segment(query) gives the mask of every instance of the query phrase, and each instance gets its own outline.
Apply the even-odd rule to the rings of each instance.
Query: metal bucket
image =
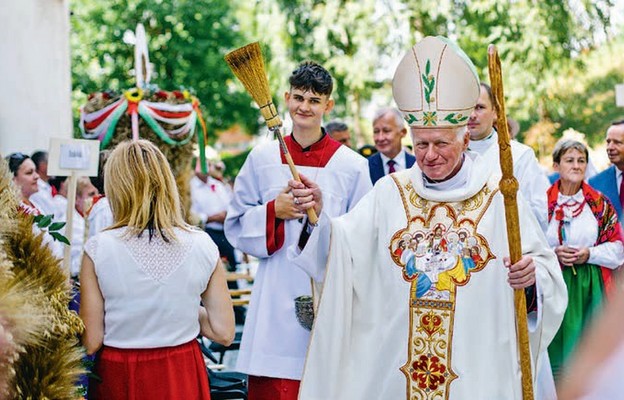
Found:
[[[306,295],[295,298],[295,310],[297,319],[301,326],[307,330],[311,330],[313,324],[314,318],[314,313],[313,300],[312,296]]]

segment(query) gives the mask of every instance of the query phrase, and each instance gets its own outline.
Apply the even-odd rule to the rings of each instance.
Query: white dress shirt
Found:
[[[395,163],[394,166],[395,172],[406,169],[406,154],[404,149],[400,149],[402,150],[392,159]],[[381,158],[384,170],[384,175],[389,175],[389,167],[388,163],[391,159],[382,153],[380,153]]]

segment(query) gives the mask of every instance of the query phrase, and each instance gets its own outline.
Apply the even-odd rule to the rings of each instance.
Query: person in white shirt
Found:
[[[71,277],[77,277],[79,273],[85,239],[85,230],[84,205],[81,205],[85,199],[97,195],[97,190],[91,183],[88,177],[79,177],[77,183],[75,205],[72,217],[72,236],[68,237],[71,247],[70,255],[71,259],[70,264],[70,273]],[[54,221],[59,222],[67,222],[68,188],[68,182],[67,177],[55,177],[50,180],[51,185],[55,188],[56,194],[53,198],[54,212]],[[67,227],[64,227],[60,232],[65,236]]]
[[[212,160],[209,164],[209,173],[204,174],[199,167],[199,160],[196,167],[195,174],[190,183],[191,193],[191,212],[199,217],[205,230],[217,245],[221,256],[226,258],[228,262],[228,270],[235,270],[237,263],[234,248],[227,239],[224,233],[224,224],[227,209],[232,198],[232,191],[229,185],[211,175],[215,173],[217,163]]]
[[[588,156],[588,151],[585,145],[577,141],[568,139],[558,142],[553,152],[554,169],[560,173],[560,179],[555,182],[548,191],[548,210],[549,224],[546,236],[550,245],[556,253],[568,291],[568,305],[561,327],[548,349],[554,375],[558,378],[576,347],[588,323],[594,319],[602,310],[605,297],[613,293],[616,286],[611,272],[624,261],[624,249],[616,211],[612,203],[607,197],[584,182]]]
[[[90,178],[91,183],[96,187],[99,193],[98,195],[92,198],[91,204],[86,213],[88,233],[88,239],[113,224],[113,217],[109,202],[105,195],[104,182],[104,169],[107,158],[110,152],[109,150],[101,150],[99,156],[99,162],[98,175]]]
[[[292,175],[277,141],[273,140],[255,147],[248,156],[235,181],[233,199],[228,209],[225,227],[226,236],[236,248],[260,260],[254,283],[237,362],[237,370],[249,374],[249,399],[296,400],[310,336],[310,332],[298,322],[295,310],[295,298],[311,295],[310,277],[289,262],[287,256],[289,246],[296,244],[301,230],[307,225],[305,215],[300,211],[287,185]],[[299,173],[313,178],[327,193],[325,210],[329,215],[338,216],[353,208],[359,200],[371,187],[366,160],[352,150],[329,137],[322,127],[322,116],[331,111],[334,103],[332,98],[333,80],[328,71],[315,62],[309,61],[299,65],[289,78],[290,88],[285,94],[285,100],[293,125],[293,133],[283,138]]]
[[[523,390],[520,375],[518,336],[515,323],[514,289],[526,291],[528,319],[531,361],[535,366],[558,328],[566,306],[565,287],[558,263],[526,202],[520,196],[517,202],[523,254],[513,265],[508,257],[509,246],[505,229],[505,207],[499,187],[500,174],[477,153],[466,151],[470,140],[465,125],[480,93],[476,70],[464,52],[445,37],[427,37],[406,52],[393,78],[393,96],[410,127],[417,163],[411,168],[381,178],[351,211],[337,218],[325,214],[326,192],[310,180],[288,182],[298,204],[323,204],[317,226],[313,228],[306,243],[292,245],[289,260],[313,278],[317,287],[322,288],[301,385],[300,400],[386,399],[521,399]]]
[[[31,196],[30,201],[45,215],[53,214],[54,210],[53,197],[54,195],[52,187],[49,182],[50,178],[47,173],[48,157],[48,153],[45,151],[37,151],[32,154],[31,158],[35,165],[36,171],[39,176],[37,183],[39,190]]]
[[[18,152],[10,154],[6,158],[9,168],[13,176],[13,182],[19,190],[20,199],[19,212],[34,216],[43,215],[43,212],[33,203],[30,200],[39,189],[37,184],[39,177],[36,171],[35,165],[28,155]],[[53,239],[51,235],[46,234],[43,239],[45,244],[50,248],[55,257],[62,258],[63,254],[63,244]],[[33,225],[33,230],[36,234],[42,231],[35,225]]]
[[[81,340],[89,355],[99,350],[94,373],[100,378],[89,383],[89,398],[110,399],[211,399],[205,364],[196,337],[201,334],[226,346],[232,342],[234,335],[234,317],[224,271],[215,244],[205,232],[195,229],[183,221],[176,182],[166,158],[154,144],[145,140],[121,142],[112,152],[105,167],[105,186],[114,216],[114,225],[93,237],[86,244],[80,275],[81,289],[81,317],[86,328]]]
[[[224,257],[227,261],[226,269],[231,272],[235,271],[238,264],[234,247],[230,243],[224,233],[224,224],[227,208],[232,198],[232,191],[228,183],[223,182],[223,171],[224,167],[221,161],[209,161],[209,173],[203,174],[197,159],[195,174],[190,183],[191,195],[191,212],[200,218],[204,231],[210,236],[217,246],[221,257]],[[244,324],[246,316],[246,307],[240,306],[234,306],[236,324]],[[228,288],[235,290],[239,288],[237,281],[228,281]]]
[[[539,164],[532,148],[512,139],[511,144],[513,163],[513,172],[520,186],[519,190],[522,196],[527,200],[544,233],[548,226],[546,214],[547,209],[546,200],[546,192],[550,186],[549,180]],[[491,89],[489,85],[481,82],[479,99],[474,110],[470,115],[467,126],[470,134],[470,142],[469,149],[478,153],[487,160],[489,164],[495,166],[499,165],[498,133],[494,127],[497,117],[496,111],[493,105]]]

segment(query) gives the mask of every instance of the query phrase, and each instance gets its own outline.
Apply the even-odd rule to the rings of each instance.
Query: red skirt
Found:
[[[299,391],[300,381],[287,379],[266,377],[252,376],[248,376],[248,396],[249,400],[297,400]]]
[[[94,372],[96,376],[90,380],[88,399],[115,400],[179,400],[210,400],[210,391],[206,367],[196,339],[192,341],[178,346],[152,349],[122,349],[104,346],[97,356]]]

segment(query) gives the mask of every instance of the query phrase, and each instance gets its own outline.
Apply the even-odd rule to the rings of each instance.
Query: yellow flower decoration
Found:
[[[129,102],[137,103],[142,100],[143,96],[143,90],[139,88],[134,88],[129,90],[124,93],[125,96]]]

